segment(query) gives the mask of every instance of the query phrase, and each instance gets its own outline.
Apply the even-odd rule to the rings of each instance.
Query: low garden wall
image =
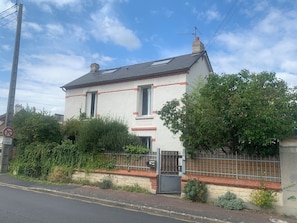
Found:
[[[132,186],[136,185],[136,184],[154,194],[158,193],[157,192],[157,174],[153,172],[137,171],[129,171],[125,170],[109,171],[99,170],[97,171],[91,172],[75,171],[72,177],[73,180],[82,181],[86,181],[86,180],[92,183],[101,182],[106,179],[108,179],[112,181],[113,185],[118,186]]]
[[[250,204],[251,197],[250,196],[253,190],[259,189],[261,186],[261,182],[253,180],[239,180],[226,178],[212,177],[200,176],[202,177],[192,176],[182,176],[181,188],[183,188],[189,179],[196,179],[202,182],[206,183],[208,191],[208,202],[211,202],[215,200],[219,197],[223,195],[228,191],[235,194],[237,198],[241,198],[246,204]],[[276,192],[276,202],[273,203],[277,210],[278,208],[283,206],[283,195],[281,191],[281,184],[278,182],[263,182],[266,189],[272,190]],[[249,208],[257,208],[252,205],[248,205]],[[184,194],[181,195],[184,196]]]
[[[152,194],[156,194],[158,190],[158,176],[155,172],[137,171],[130,171],[124,170],[108,171],[100,170],[92,172],[85,172],[77,170],[74,173],[72,177],[73,180],[82,181],[88,181],[92,183],[101,182],[106,179],[112,180],[113,185],[118,186],[133,186],[136,184],[152,193]],[[253,190],[260,188],[261,184],[259,181],[245,180],[239,180],[224,178],[209,177],[201,176],[203,177],[191,176],[183,176],[181,182],[181,188],[185,188],[184,187],[188,179],[197,179],[207,184],[208,192],[208,201],[210,202],[225,194],[228,191],[232,192],[239,198],[243,199],[246,203],[250,202],[250,195]],[[265,182],[265,188],[276,191],[277,195],[277,202],[274,203],[275,206],[279,207],[283,206],[281,189],[280,187],[280,183],[276,182]],[[184,196],[183,192],[181,196]]]

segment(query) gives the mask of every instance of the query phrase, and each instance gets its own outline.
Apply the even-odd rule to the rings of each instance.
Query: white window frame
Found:
[[[142,116],[150,116],[152,112],[152,85],[147,85],[143,86],[140,86],[139,89],[139,115]]]
[[[152,144],[152,137],[150,136],[141,136],[139,137],[141,141],[143,144],[143,146],[151,150]]]
[[[87,118],[92,118],[96,117],[97,113],[97,105],[98,93],[96,92],[87,92],[86,97],[86,114]]]

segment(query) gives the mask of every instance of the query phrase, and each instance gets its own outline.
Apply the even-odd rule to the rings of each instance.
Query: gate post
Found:
[[[186,174],[186,154],[185,149],[183,149],[182,154],[182,173],[183,175]]]
[[[161,159],[160,156],[161,158],[160,148],[157,148],[157,153],[156,162],[157,160],[156,169],[156,174],[159,175],[160,175],[161,163],[160,164]]]
[[[284,139],[280,141],[280,155],[281,181],[281,185],[283,193],[283,212],[287,215],[291,215],[297,218],[297,172],[296,174],[297,166],[297,138],[287,138],[289,139]]]

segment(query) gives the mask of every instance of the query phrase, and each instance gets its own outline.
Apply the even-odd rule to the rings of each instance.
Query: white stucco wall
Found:
[[[205,83],[207,77],[211,71],[208,66],[206,58],[204,56],[198,60],[191,68],[188,73],[187,78],[187,83],[188,83],[186,91],[189,93],[190,92],[195,88],[197,87],[197,85],[198,83],[200,88],[200,83],[202,87],[204,82]]]
[[[115,118],[119,118],[125,122],[129,127],[130,132],[134,133],[139,136],[150,136],[152,139],[152,150],[155,151],[159,148],[163,150],[177,150],[182,151],[183,147],[179,140],[179,136],[172,134],[163,124],[156,112],[161,109],[166,102],[175,98],[179,99],[192,85],[195,81],[203,79],[209,72],[205,61],[200,61],[193,66],[188,73],[182,73],[159,77],[105,85],[69,90],[66,92],[65,115],[65,120],[72,118],[77,118],[79,115],[79,111],[86,112],[86,92],[98,91],[97,100],[97,117],[102,116],[107,116]],[[152,85],[152,99],[151,106],[152,114],[147,116],[139,116],[138,110],[139,96],[139,86],[143,86],[146,85]]]

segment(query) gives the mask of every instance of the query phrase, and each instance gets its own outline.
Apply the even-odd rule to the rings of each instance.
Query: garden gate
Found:
[[[178,151],[162,151],[158,150],[159,163],[161,164],[158,165],[159,170],[158,189],[158,193],[169,194],[180,194],[181,192],[181,176],[179,176],[180,167],[179,164],[179,160],[180,156]]]

